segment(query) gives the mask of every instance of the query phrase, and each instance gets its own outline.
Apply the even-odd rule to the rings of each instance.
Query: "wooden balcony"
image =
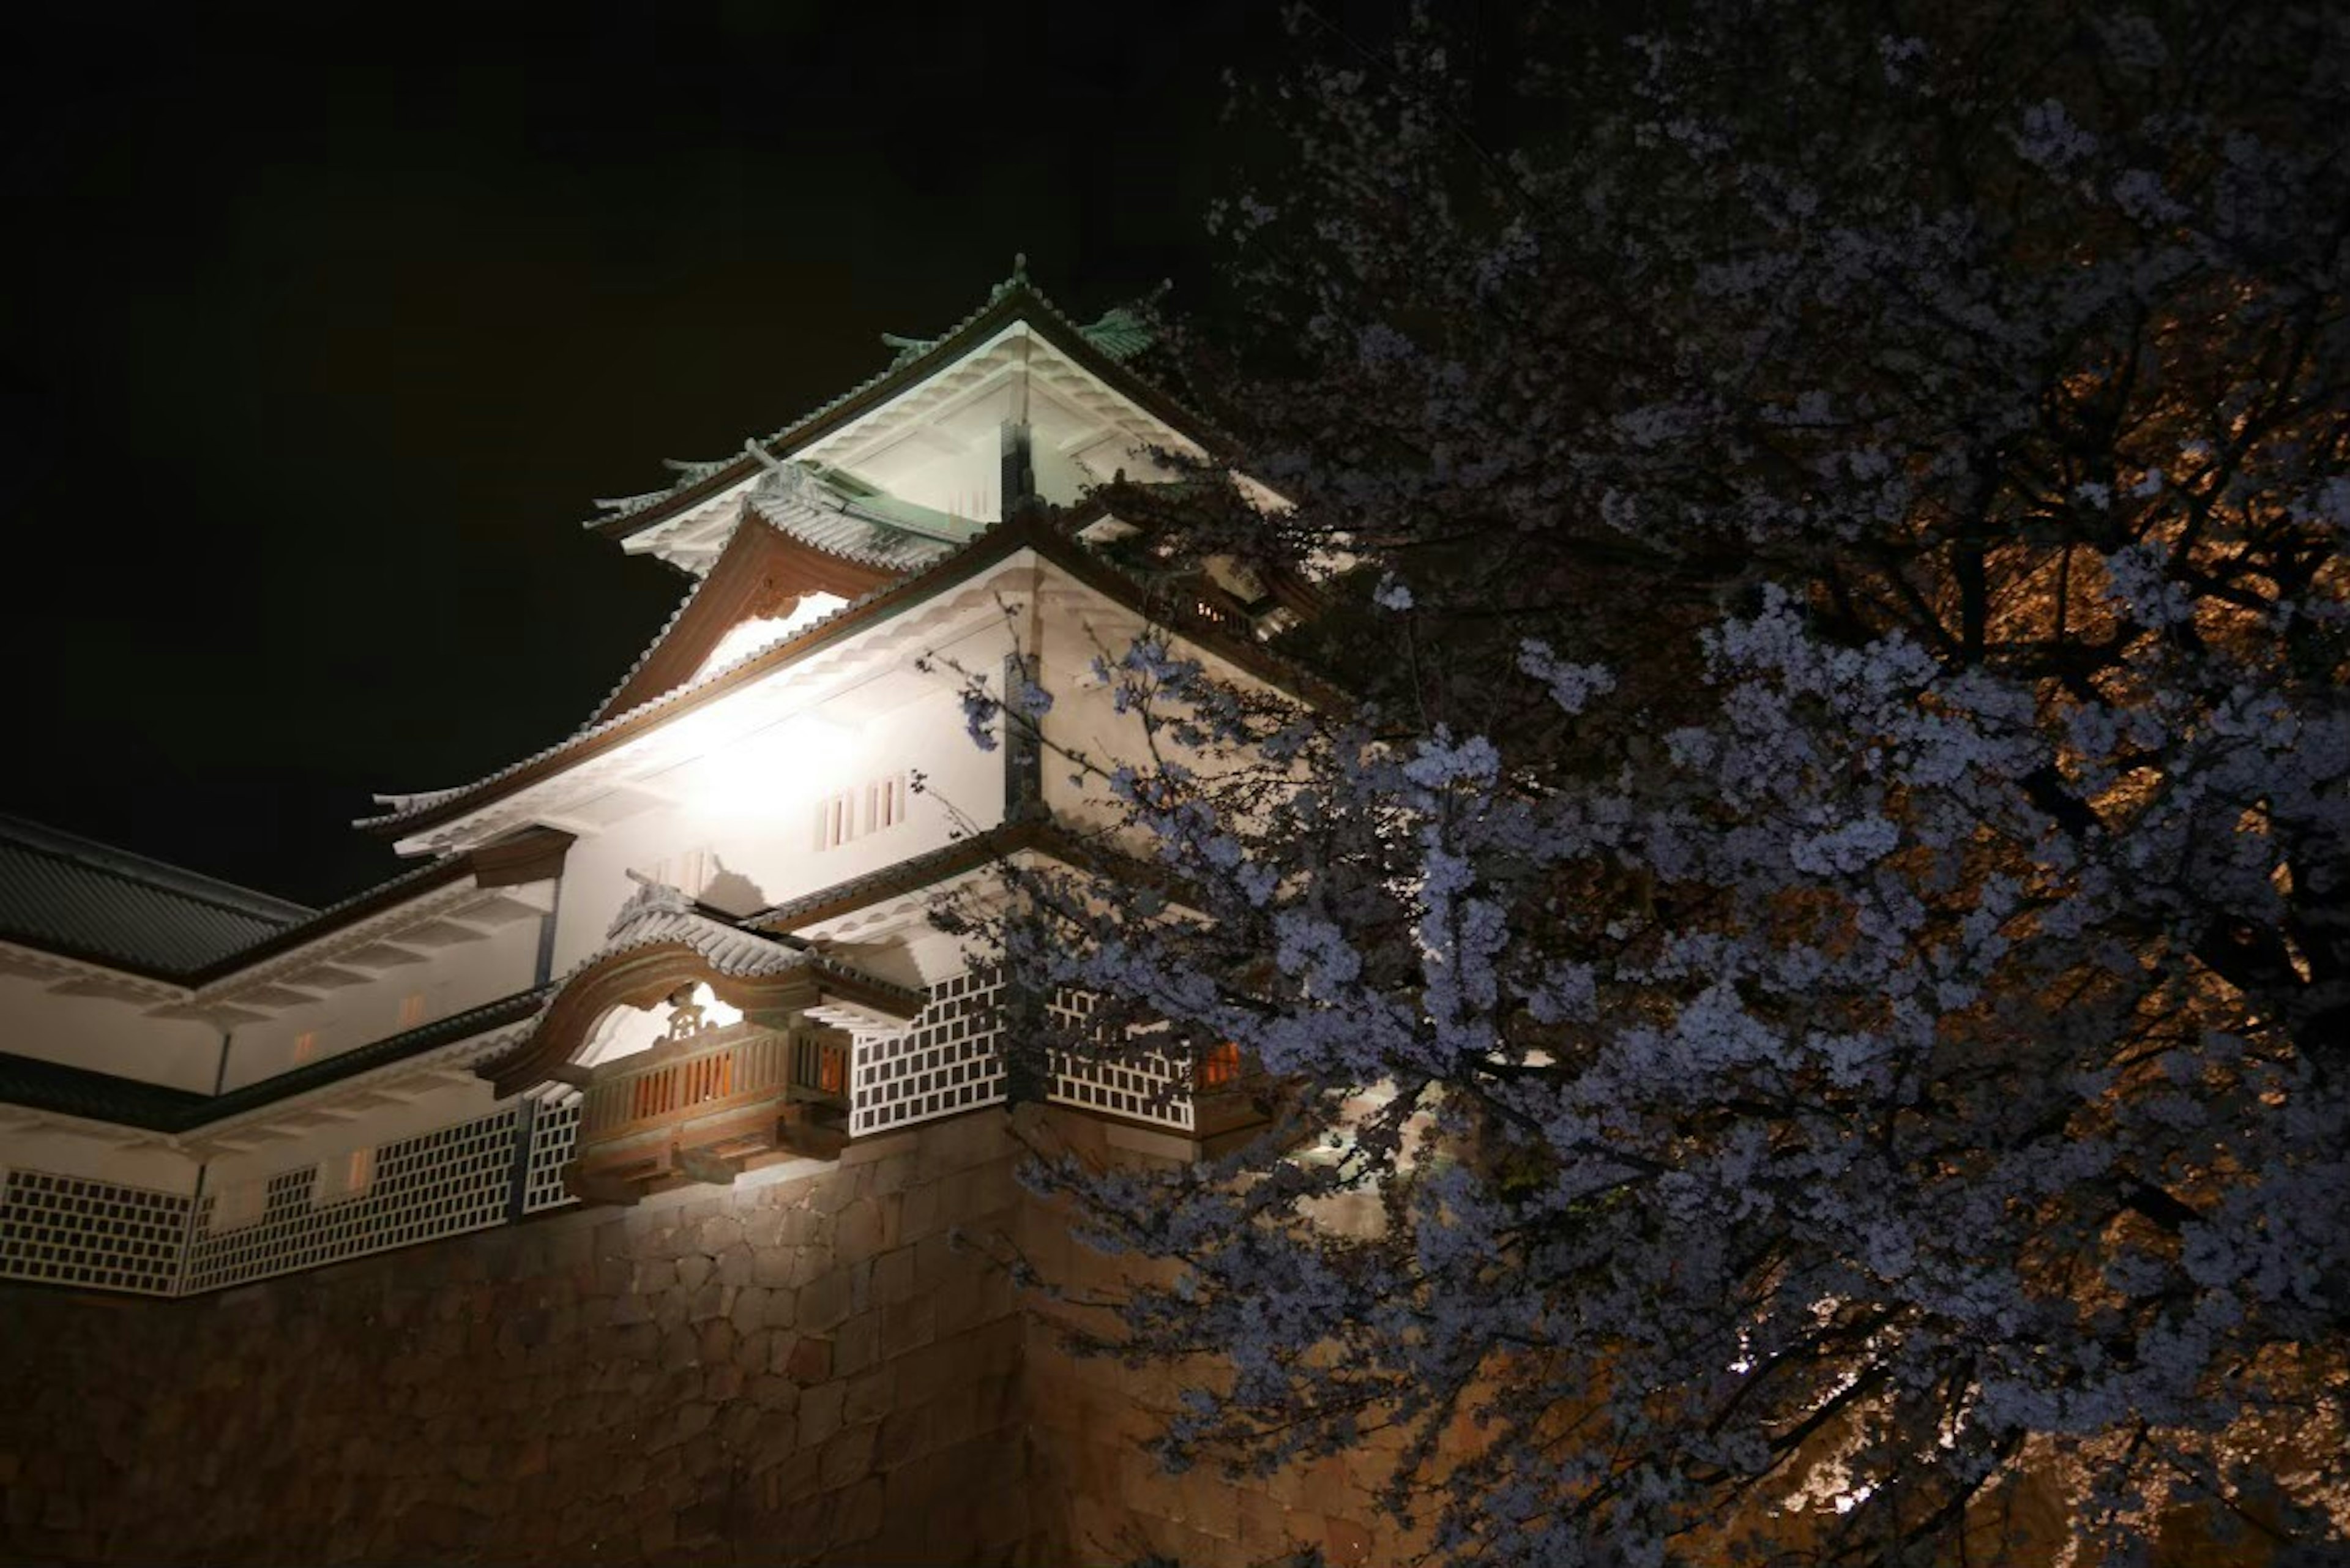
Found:
[[[742,1171],[795,1158],[835,1158],[847,1137],[849,1039],[840,1032],[809,1026],[781,1030],[746,1022],[667,1040],[650,1050],[573,1075],[584,1096],[577,1152],[563,1174],[566,1189],[585,1201],[631,1203],[646,1194],[692,1182],[728,1184]]]
[[[1280,1116],[1295,1090],[1294,1084],[1269,1076],[1236,1045],[1226,1041],[1197,1049],[1191,1062],[1192,1137],[1198,1142],[1201,1158],[1215,1158],[1256,1138]]]

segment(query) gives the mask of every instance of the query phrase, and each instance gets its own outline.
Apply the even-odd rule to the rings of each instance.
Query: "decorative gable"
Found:
[[[887,567],[827,553],[795,538],[754,514],[740,522],[715,566],[590,721],[597,723],[691,683],[712,664],[712,658],[732,646],[735,657],[746,656],[793,629],[794,616],[812,597],[825,595],[836,607],[890,581],[895,574]]]

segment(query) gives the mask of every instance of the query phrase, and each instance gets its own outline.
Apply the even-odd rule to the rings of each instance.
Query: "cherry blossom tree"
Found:
[[[1311,704],[1239,689],[1160,638],[1107,653],[1095,671],[1136,727],[1129,753],[1058,760],[1096,783],[1159,877],[1034,874],[993,933],[1032,985],[1091,991],[1143,1042],[1238,1043],[1274,1123],[1249,1148],[1182,1171],[1039,1164],[1103,1246],[1152,1259],[1097,1347],[1134,1357],[1221,1356],[1168,1430],[1168,1461],[1257,1467],[1369,1443],[1398,1458],[1386,1501],[1448,1558],[1498,1563],[1999,1561],[2049,1551],[2048,1517],[2095,1553],[2150,1551],[2167,1511],[2187,1511],[2200,1541],[2322,1554],[2350,1522],[2343,1412],[2350,1306],[2350,579],[2349,15],[2335,7],[1686,0],[1638,19],[1539,4],[1460,29],[1420,16],[1375,41],[1305,14],[1295,61],[1239,94],[1284,154],[1218,212],[1245,331],[1195,323],[1180,353],[1252,472],[1295,504],[1263,513],[1216,484],[1120,494],[1138,571],[1317,576],[1325,607],[1282,644],[1355,695]],[[1012,719],[1054,742],[1048,695],[1027,691]],[[1378,1224],[1327,1222],[1350,1196]]]

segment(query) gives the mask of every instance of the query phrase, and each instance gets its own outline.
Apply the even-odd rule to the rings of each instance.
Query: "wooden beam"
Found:
[[[644,1194],[636,1184],[623,1179],[583,1170],[575,1163],[562,1171],[562,1183],[566,1191],[581,1202],[593,1205],[635,1206]]]
[[[574,836],[556,829],[540,826],[525,829],[497,843],[471,851],[467,857],[478,886],[485,888],[522,885],[558,877]]]
[[[740,1170],[734,1163],[701,1149],[680,1147],[674,1153],[674,1168],[696,1183],[718,1186],[731,1186]]]

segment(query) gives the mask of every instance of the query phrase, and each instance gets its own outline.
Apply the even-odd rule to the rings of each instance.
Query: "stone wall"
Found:
[[[1234,1481],[1209,1464],[1170,1476],[1143,1447],[1159,1431],[1186,1381],[1214,1384],[1213,1366],[1133,1368],[1102,1357],[1074,1357],[1064,1346],[1058,1321],[1084,1316],[1066,1304],[1030,1299],[1024,1375],[1028,1397],[1034,1561],[1062,1563],[1172,1563],[1187,1568],[1232,1568],[1294,1562],[1314,1551],[1332,1568],[1406,1561],[1411,1546],[1377,1521],[1371,1497],[1391,1456],[1378,1449],[1291,1468],[1263,1480]],[[1032,1196],[1019,1213],[1019,1249],[1045,1278],[1060,1282],[1073,1298],[1120,1291],[1142,1264],[1097,1255],[1075,1241],[1067,1215]],[[1180,1146],[1175,1139],[1065,1113],[1024,1124],[1042,1147],[1072,1152],[1096,1165],[1151,1164],[1173,1157]]]
[[[1024,1201],[1003,1115],[983,1113],[853,1146],[837,1168],[806,1179],[666,1195],[629,1210],[586,1210],[185,1302],[133,1302],[16,1287],[0,1291],[0,1561],[78,1563],[707,1563],[1005,1562],[1023,1556],[1033,1532],[1022,1377],[1027,1334],[1006,1275],[983,1251],[953,1237],[1009,1235]]]
[[[1118,1286],[1123,1267],[1076,1244],[1066,1216],[1016,1184],[1021,1136],[1106,1162],[1168,1158],[1175,1142],[1069,1113],[1023,1109],[1014,1119],[990,1109],[858,1143],[821,1175],[665,1195],[633,1208],[576,1210],[211,1296],[162,1302],[0,1286],[0,1563],[1130,1563],[1152,1559],[1201,1568],[1292,1562],[1310,1549],[1336,1568],[1408,1560],[1418,1544],[1378,1522],[1370,1501],[1390,1457],[1375,1447],[1241,1483],[1207,1466],[1170,1478],[1144,1451],[1187,1372],[1070,1357],[1054,1330],[1065,1305],[1015,1293],[999,1260],[1014,1249],[1073,1289]],[[2071,1511],[2056,1492],[2028,1485],[2006,1493],[1985,1561],[2054,1561]],[[2258,1540],[2217,1551],[2205,1521],[2183,1516],[2163,1531],[2156,1563],[2256,1563]]]

